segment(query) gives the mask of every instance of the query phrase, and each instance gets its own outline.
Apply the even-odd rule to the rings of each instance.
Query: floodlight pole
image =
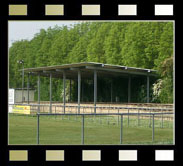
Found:
[[[27,80],[27,102],[29,105],[29,78],[30,76],[28,72],[28,74],[27,77],[28,75]]]
[[[24,61],[22,59],[22,69],[23,67],[22,74],[22,104],[24,101]]]
[[[22,64],[22,104],[24,101],[24,88],[23,90],[24,86],[24,60],[18,60],[17,63]]]

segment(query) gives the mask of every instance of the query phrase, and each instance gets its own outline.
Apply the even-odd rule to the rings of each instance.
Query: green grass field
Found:
[[[80,116],[69,116],[40,116],[40,144],[61,144],[70,145],[77,144],[77,145],[81,144],[81,133],[82,125]],[[123,124],[123,140],[122,144],[173,144],[173,121],[163,121],[164,128],[161,128],[161,120],[155,120],[155,131],[154,142],[152,142],[152,129],[149,125],[149,119],[140,119],[138,126],[138,119],[130,116],[130,123],[128,127],[127,117],[124,117]],[[85,116],[84,142],[86,144],[98,144],[120,144],[120,118],[118,123],[118,116],[105,116],[101,117],[97,116]],[[33,144],[37,144],[37,117],[28,115],[17,115],[9,114],[9,145],[22,144],[30,145]]]

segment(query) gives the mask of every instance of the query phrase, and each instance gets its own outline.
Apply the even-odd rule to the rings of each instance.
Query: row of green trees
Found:
[[[9,50],[9,86],[12,88],[21,88],[21,74],[19,70],[23,67],[17,63],[17,60],[24,59],[24,68],[29,68],[73,63],[82,62],[98,62],[110,64],[124,65],[134,67],[149,68],[158,70],[159,74],[159,79],[152,87],[153,91],[151,101],[155,102],[172,103],[173,101],[173,22],[85,22],[76,24],[69,27],[65,26],[60,27],[56,26],[53,28],[48,28],[47,30],[41,29],[39,33],[35,34],[34,38],[29,41],[27,40],[21,40],[13,43]],[[53,100],[57,101],[62,100],[62,80],[54,79],[53,82]],[[49,96],[49,91],[45,91],[49,85],[49,79],[45,78],[42,78],[41,83],[41,100],[48,100]],[[36,88],[38,79],[32,76],[30,86]],[[138,89],[137,98],[142,97]],[[140,91],[144,91],[145,87],[142,85]],[[73,91],[73,97],[75,92]]]

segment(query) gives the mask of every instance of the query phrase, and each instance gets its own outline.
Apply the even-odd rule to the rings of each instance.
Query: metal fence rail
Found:
[[[104,116],[117,115],[119,118],[119,115],[121,120],[120,131],[120,136],[119,141],[120,139],[120,144],[124,143],[123,142],[123,117],[127,115],[130,116],[135,116],[139,115],[139,114],[139,113],[96,113],[79,113],[81,114],[75,113],[57,113],[37,113],[37,143],[39,146],[40,142],[40,116],[63,116],[67,115],[72,116],[80,116],[82,117],[81,134],[81,144],[84,145],[85,139],[84,129],[85,127],[85,116]],[[162,113],[140,113],[140,114],[141,115],[147,115],[151,117],[152,123],[152,142],[154,142],[155,132],[155,124],[154,119],[155,121],[155,116],[162,115],[170,115],[174,113],[164,113],[160,112]]]
[[[46,113],[44,112],[51,113],[67,113],[65,114],[72,113],[98,113],[103,112],[107,113],[114,112],[119,113],[128,112],[128,113],[132,112],[136,112],[140,113],[145,112],[153,113],[160,112],[173,112],[173,108],[168,108],[150,107],[126,107],[102,106],[82,106],[64,105],[53,105],[53,103],[50,107],[50,104],[17,104],[19,105],[26,106],[30,106],[31,112],[32,113]],[[16,105],[15,103],[14,105]]]
[[[110,121],[109,117],[110,118],[113,116],[117,116],[117,123],[120,127],[120,136],[119,141],[121,145],[123,142],[123,136],[124,120],[127,120],[127,125],[129,128],[131,121],[134,116],[137,121],[135,122],[137,126],[141,126],[143,122],[143,119],[146,119],[148,123],[148,127],[151,128],[152,126],[152,142],[154,141],[155,131],[155,120],[160,120],[160,127],[163,128],[165,123],[164,121],[168,120],[173,121],[174,117],[174,108],[146,107],[127,107],[122,106],[118,107],[110,106],[86,106],[78,105],[80,106],[74,105],[64,105],[52,104],[50,107],[50,104],[22,104],[17,103],[19,104],[13,104],[15,105],[30,106],[31,113],[36,115],[37,117],[37,144],[41,143],[40,142],[40,116],[62,116],[62,120],[64,118],[64,114],[68,116],[68,121],[70,118],[70,116],[75,116],[75,120],[79,116],[81,116],[82,120],[81,133],[81,144],[85,144],[85,135],[84,131],[85,127],[85,120],[86,116],[90,116],[90,118],[94,123],[94,117],[99,116],[100,123],[102,115],[107,117],[107,123],[108,125]]]
[[[148,115],[141,113],[157,113],[161,112],[162,113],[170,112],[174,113],[173,108],[169,108],[149,107],[121,107],[101,106],[89,106],[63,105],[51,105],[50,107],[50,104],[29,104],[25,103],[27,104],[18,104],[21,105],[26,106],[30,106],[31,114],[44,113],[60,113],[71,114],[69,113],[76,114],[82,113],[85,114],[90,113],[92,114],[96,112],[97,114],[102,113],[109,113],[107,114],[114,113],[128,113],[126,116],[128,116],[128,126],[130,122],[130,115],[129,113],[138,113],[137,115],[138,121],[138,125],[140,125],[141,118],[142,119],[149,119],[149,126],[151,126],[151,119],[152,117]],[[173,117],[174,116],[166,114],[168,115],[159,114],[161,115],[155,117],[162,120],[162,129],[163,127],[163,121],[165,120],[169,120],[173,121]]]
[[[61,107],[72,108],[76,108],[80,107],[81,108],[94,108],[92,109],[96,108],[101,109],[99,108],[107,109],[111,108],[112,109],[128,109],[139,110],[137,109],[142,110],[160,110],[158,111],[163,110],[171,111],[175,108],[171,107],[172,108],[168,107],[169,108],[165,107],[167,108],[161,107],[127,107],[119,106],[121,107],[115,106],[85,106],[79,105],[81,106],[73,105],[63,105],[59,104],[61,105],[54,104],[56,105],[52,104],[52,107],[59,107],[63,108]],[[13,104],[8,104],[11,105],[17,105],[28,106],[37,107],[35,106],[39,107],[37,106],[44,107],[50,107],[50,104],[30,104],[24,103],[26,104],[20,103],[17,103]]]

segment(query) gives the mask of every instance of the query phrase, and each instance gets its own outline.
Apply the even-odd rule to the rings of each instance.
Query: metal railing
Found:
[[[151,116],[140,114],[143,113],[157,113],[161,112],[161,115],[155,117],[157,118],[161,118],[162,124],[162,128],[163,126],[163,120],[167,120],[166,119],[174,121],[173,120],[173,116],[171,115],[164,116],[163,112],[164,113],[170,112],[173,113],[173,108],[149,107],[122,107],[100,106],[85,106],[67,105],[58,105],[40,104],[17,104],[19,105],[30,106],[31,114],[44,113],[52,113],[57,114],[55,113],[70,114],[77,114],[81,113],[85,114],[89,113],[93,114],[94,113],[98,114],[101,113],[109,113],[107,114],[114,113],[128,113],[128,123],[129,125],[130,121],[129,113],[138,113],[137,115],[138,121],[138,125],[140,125],[140,118],[149,118],[149,126],[151,126]]]
[[[120,144],[124,143],[123,142],[123,117],[127,115],[129,116],[133,116],[140,115],[137,113],[112,113],[108,114],[104,113],[100,114],[90,114],[84,113],[86,114],[73,114],[75,113],[69,114],[70,113],[66,114],[62,114],[54,113],[56,114],[44,113],[37,113],[37,143],[39,146],[40,142],[40,116],[62,116],[67,115],[72,116],[76,115],[74,116],[80,116],[82,117],[81,134],[81,144],[84,145],[85,139],[84,128],[85,130],[85,116],[102,116],[117,115],[121,117],[120,120],[121,118],[120,133]],[[155,116],[165,114],[169,115],[174,113],[141,113],[141,115],[150,115],[148,116],[152,117],[152,142],[154,142],[155,132],[155,126],[154,124]]]
[[[149,121],[148,123],[148,127],[151,128],[152,126],[152,142],[154,141],[155,131],[155,119],[161,120],[160,127],[164,129],[164,122],[165,120],[169,120],[173,121],[174,117],[173,118],[174,111],[173,113],[173,108],[148,107],[124,107],[97,106],[89,106],[65,105],[60,105],[54,104],[56,105],[42,104],[18,104],[16,105],[30,106],[31,113],[36,115],[37,117],[37,144],[41,143],[40,142],[40,116],[60,116],[64,117],[63,116],[67,115],[68,117],[73,116],[77,117],[80,116],[82,117],[81,132],[81,144],[85,144],[85,133],[84,135],[85,127],[85,117],[88,116],[91,118],[97,116],[101,117],[106,115],[107,119],[107,123],[109,124],[109,117],[113,116],[117,116],[117,124],[120,125],[120,136],[119,141],[121,145],[123,142],[123,127],[124,116],[125,118],[126,116],[128,128],[130,125],[130,117],[136,117],[137,121],[137,126],[141,126],[141,122],[144,118]],[[95,112],[96,109],[96,114]]]
[[[74,108],[76,108],[75,109],[74,113],[78,113],[78,110],[80,110],[80,112],[87,113],[89,112],[84,110],[89,109],[91,110],[91,113],[95,113],[95,109],[99,111],[102,110],[112,111],[116,110],[117,111],[122,110],[131,111],[129,110],[138,111],[146,111],[157,112],[162,111],[173,112],[173,106],[172,108],[168,107],[169,108],[159,107],[126,107],[122,106],[118,107],[112,106],[89,106],[65,105],[57,105],[51,104],[53,105],[47,104],[22,104],[20,103],[16,104],[8,104],[11,105],[15,105],[30,106],[33,113],[42,113],[40,112],[46,113],[44,112],[50,113],[71,113],[71,109]],[[51,106],[51,110],[50,108]],[[64,111],[65,109],[65,112]]]

